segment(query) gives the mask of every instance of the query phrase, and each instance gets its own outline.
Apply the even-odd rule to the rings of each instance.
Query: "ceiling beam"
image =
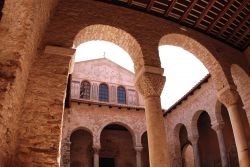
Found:
[[[247,15],[247,17],[243,17],[245,18],[240,22],[239,26],[237,26],[237,27],[232,34],[231,33],[227,39],[229,39],[229,40],[233,38],[236,34],[244,25],[250,18],[250,10]]]
[[[227,11],[235,1],[234,0],[230,0],[223,8],[222,10],[216,17],[210,26],[208,27],[207,32],[210,32],[216,24]]]
[[[133,0],[128,0],[128,5],[131,6],[133,2]]]
[[[150,2],[148,4],[146,10],[147,8],[147,11],[151,10],[151,9],[153,5],[156,0],[150,0]]]
[[[236,42],[239,46],[241,40],[247,35],[250,33],[250,28],[246,30],[241,37],[236,40]],[[248,42],[249,41],[245,42],[248,43]]]
[[[168,10],[166,10],[164,15],[167,16],[168,16],[173,7],[174,7],[175,3],[177,0],[172,0],[169,5],[167,9]]]
[[[198,26],[206,15],[207,15],[208,12],[214,4],[216,0],[210,0],[206,7],[205,8],[201,15],[198,19],[195,24],[195,27],[199,27]]]
[[[244,0],[243,2],[237,10],[231,17],[228,21],[222,28],[219,33],[221,36],[223,34],[235,19],[240,13],[241,11],[242,13],[242,11],[246,6],[248,2],[249,4],[249,0]]]
[[[193,0],[189,5],[187,9],[181,17],[180,20],[181,22],[186,19],[188,15],[197,2],[199,0]]]

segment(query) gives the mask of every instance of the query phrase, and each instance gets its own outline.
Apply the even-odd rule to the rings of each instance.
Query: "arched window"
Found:
[[[105,84],[100,84],[99,87],[99,101],[101,101],[108,102],[109,100],[109,95],[108,86]]]
[[[90,83],[87,81],[83,81],[81,82],[80,93],[80,98],[86,99],[90,99]]]
[[[124,87],[120,86],[117,88],[117,93],[118,103],[122,104],[126,104],[126,92]]]

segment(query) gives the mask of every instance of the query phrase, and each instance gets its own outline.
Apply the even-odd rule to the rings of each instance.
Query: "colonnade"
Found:
[[[60,166],[65,167],[70,167],[70,149],[71,141],[70,143],[69,138],[70,137],[66,138],[62,144],[63,145],[62,156],[62,161]],[[92,146],[93,152],[93,167],[99,167],[99,162],[100,158],[99,154],[101,149],[101,146],[99,145],[94,145]],[[136,167],[142,167],[142,156],[143,146],[135,146],[134,149],[136,153]]]

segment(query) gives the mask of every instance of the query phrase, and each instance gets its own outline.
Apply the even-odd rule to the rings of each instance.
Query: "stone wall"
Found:
[[[195,90],[193,94],[189,96],[176,106],[176,108],[174,109],[165,116],[165,124],[168,141],[168,145],[171,157],[171,162],[173,166],[181,166],[181,149],[179,141],[179,134],[180,126],[184,125],[186,128],[188,133],[188,137],[189,141],[193,144],[197,136],[199,140],[199,135],[197,122],[201,113],[206,110],[210,118],[211,122],[211,126],[212,126],[223,121],[225,125],[223,132],[224,137],[227,148],[228,154],[232,160],[237,162],[237,153],[235,154],[236,149],[235,144],[233,139],[232,141],[233,135],[232,130],[228,114],[224,107],[221,107],[220,103],[219,103],[216,95],[216,91],[212,82],[211,77],[207,83],[203,83],[200,89]],[[246,115],[244,111],[240,109],[240,112],[248,139],[249,144],[250,140],[249,132],[250,132]],[[232,166],[235,162],[230,162]],[[203,136],[202,139],[207,138]]]
[[[68,55],[59,55],[60,48],[55,51],[49,47],[41,57],[37,57],[33,64],[29,75],[26,94],[25,95],[25,99],[23,111],[20,118],[20,123],[18,126],[19,130],[18,135],[18,142],[17,153],[15,159],[15,166],[24,167],[43,166],[58,166],[57,158],[59,151],[59,145],[61,138],[62,119],[64,108],[64,101],[66,94],[66,88],[68,73],[71,62],[71,57],[74,51],[69,51]]]
[[[19,0],[5,0],[3,15],[1,19],[0,28],[1,29],[0,34],[0,86],[0,134],[1,138],[0,145],[0,166],[4,166],[11,165],[14,152],[15,152],[16,140],[16,132],[18,129],[18,118],[20,114],[24,97],[26,87],[27,79],[32,61],[37,54],[37,48],[41,40],[50,16],[51,11],[54,7],[57,1],[53,0],[44,1],[42,0],[33,1]]]

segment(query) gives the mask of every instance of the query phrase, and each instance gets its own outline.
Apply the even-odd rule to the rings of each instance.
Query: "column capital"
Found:
[[[99,153],[99,152],[101,148],[101,146],[99,145],[94,145],[92,146],[94,153]]]
[[[136,152],[141,152],[143,150],[143,146],[135,146],[134,148]]]
[[[140,93],[141,94],[145,97],[156,96],[160,96],[164,86],[165,82],[165,77],[160,74],[145,72],[141,73],[140,72],[138,76],[137,74],[135,81],[135,85],[137,89]]]
[[[215,130],[216,132],[220,130],[223,130],[224,126],[224,122],[215,122],[214,124],[213,122],[211,128]]]
[[[236,104],[238,102],[239,98],[238,91],[237,93],[236,89],[232,89],[232,88],[227,87],[223,89],[219,91],[218,91],[217,95],[220,102],[224,104],[226,107],[230,107],[232,105]]]
[[[198,135],[194,135],[189,138],[189,139],[192,144],[193,145],[198,143],[199,137]]]

